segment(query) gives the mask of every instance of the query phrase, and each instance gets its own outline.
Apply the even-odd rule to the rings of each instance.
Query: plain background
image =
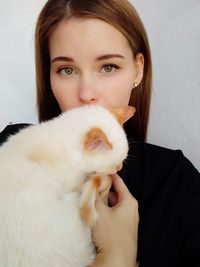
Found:
[[[200,0],[132,0],[131,2],[137,9],[143,21],[148,34],[152,52],[154,75],[154,83],[148,135],[148,142],[175,149],[182,149],[184,153],[200,171],[200,15]],[[35,99],[34,45],[34,29],[37,17],[41,8],[46,0],[8,0],[2,2],[0,6],[0,131],[9,123],[18,123],[22,122],[37,123],[37,117]]]

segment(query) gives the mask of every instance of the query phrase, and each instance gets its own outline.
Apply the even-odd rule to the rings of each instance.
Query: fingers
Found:
[[[114,190],[118,197],[118,202],[120,202],[128,196],[130,195],[130,193],[123,180],[116,174],[117,175],[111,175],[112,181],[112,183]]]
[[[124,200],[131,196],[132,197],[128,189],[123,181],[120,177],[121,176],[115,175],[111,175],[112,183],[114,191],[115,192],[111,192],[110,190],[108,197],[108,203],[110,207],[112,207],[114,206],[123,200]],[[96,202],[97,208],[104,205],[104,206],[108,206],[105,202],[105,200],[103,204],[103,201],[102,196],[98,194],[98,196]]]
[[[131,198],[132,202],[134,198],[133,197],[129,191],[123,180],[116,174],[110,176],[112,180],[112,184],[114,191],[115,192],[111,192],[110,190],[108,197],[108,204],[107,204],[99,193],[97,193],[96,201],[95,205],[97,210],[100,211],[102,211],[109,207],[113,207],[119,203],[126,200],[130,201]]]
[[[118,198],[116,193],[115,192],[111,192],[110,190],[108,198],[108,203],[110,207],[111,207],[115,206],[118,202]]]

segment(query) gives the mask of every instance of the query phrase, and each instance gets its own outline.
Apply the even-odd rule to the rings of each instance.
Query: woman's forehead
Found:
[[[106,54],[123,54],[124,57],[129,56],[132,51],[129,44],[127,40],[122,33],[110,24],[106,22],[99,19],[91,18],[72,18],[68,20],[62,20],[55,29],[50,37],[49,44],[50,49],[50,53],[52,57],[58,56],[58,53],[65,54],[66,52],[72,55],[76,55],[78,53],[85,53],[90,55],[94,54],[95,57],[100,56]]]

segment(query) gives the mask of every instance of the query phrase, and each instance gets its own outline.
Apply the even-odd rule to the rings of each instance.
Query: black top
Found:
[[[149,144],[129,140],[130,149],[128,157],[124,163],[124,167],[119,173],[125,182],[133,196],[138,200],[140,220],[139,226],[138,249],[138,256],[141,267],[200,267],[200,175],[190,162],[186,159],[180,150],[172,150]],[[28,124],[19,124],[15,125],[7,126],[4,131],[0,134],[0,143],[4,142],[10,134],[15,133]]]

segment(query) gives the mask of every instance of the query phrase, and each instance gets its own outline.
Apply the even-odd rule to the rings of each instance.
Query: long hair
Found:
[[[87,17],[100,19],[109,23],[117,29],[126,37],[135,57],[140,51],[144,56],[144,74],[141,83],[135,88],[132,91],[129,104],[136,107],[136,112],[133,118],[128,121],[125,126],[128,136],[133,136],[137,140],[142,141],[146,140],[150,106],[152,79],[152,65],[149,44],[145,29],[141,20],[135,8],[126,0],[48,0],[41,12],[38,18],[35,34],[35,51],[36,73],[37,99],[38,113],[39,121],[43,121],[48,120],[60,114],[61,112],[60,108],[52,92],[50,82],[50,66],[49,43],[49,39],[53,31],[60,21],[74,17]]]

